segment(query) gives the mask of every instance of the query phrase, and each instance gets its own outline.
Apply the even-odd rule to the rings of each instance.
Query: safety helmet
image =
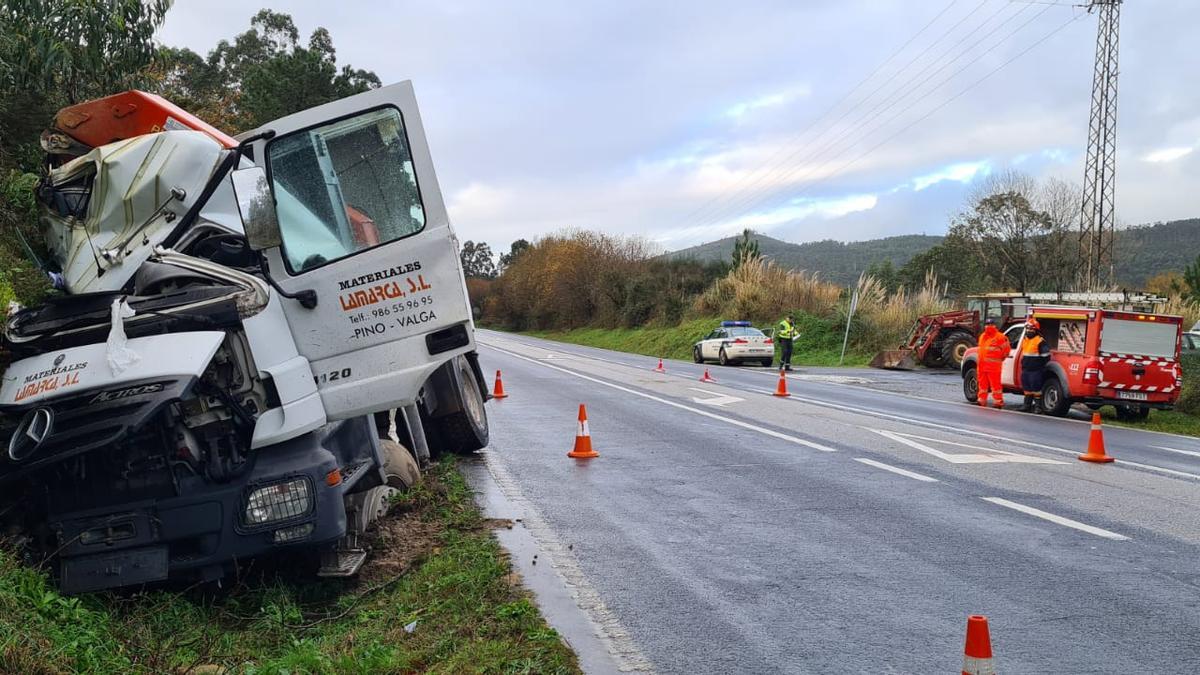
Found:
[[[1026,329],[1040,330],[1040,323],[1034,318],[1029,318],[1025,325]]]

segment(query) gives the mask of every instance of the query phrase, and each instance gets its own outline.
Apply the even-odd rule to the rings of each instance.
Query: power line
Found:
[[[874,95],[889,85],[897,81],[898,76],[919,60],[932,49],[946,39],[952,32],[977,13],[990,0],[983,0],[935,39],[920,52],[897,70],[892,79],[881,84],[835,119],[826,130],[819,133],[812,139],[813,143],[821,142],[821,138],[836,130],[838,124],[849,116],[868,104]],[[726,201],[724,205],[712,210],[709,216],[705,217],[704,222],[697,226],[707,225],[712,213],[726,214],[731,206],[735,209],[742,205],[747,194],[757,195],[763,191],[752,192],[753,188],[760,184],[774,172],[784,168],[805,151],[812,152],[811,147],[802,146],[795,149],[781,161],[770,167],[768,161],[763,168],[754,170],[758,177],[739,194],[735,193],[725,195],[715,201]],[[968,37],[973,34],[992,17],[989,17],[985,22],[968,33]],[[898,86],[902,87],[912,81],[914,77],[909,78]],[[769,191],[774,188],[768,184],[764,190]],[[698,211],[688,215],[694,216]],[[825,145],[817,145],[819,149]]]
[[[865,140],[872,134],[921,103],[926,96],[945,84],[1044,14],[1049,8],[1043,9],[1007,35],[933,87],[923,91],[923,87],[935,76],[967,55],[1026,11],[1023,7],[996,26],[951,59],[945,61],[934,71],[925,75],[938,61],[931,63],[897,87],[892,93],[863,116],[852,126],[808,154],[803,161],[809,162],[824,156],[862,128],[868,127],[867,131],[836,152],[845,152]],[[702,227],[720,222],[721,218],[732,216],[740,209],[744,209],[770,196],[777,186],[768,186],[764,189],[744,196],[728,206],[714,213],[694,227]],[[803,170],[802,179],[828,164],[827,160],[818,165],[802,163],[782,173],[779,178],[785,181]],[[973,35],[985,27],[999,12],[993,14],[938,57],[943,58]],[[901,110],[881,123],[870,126],[881,117],[903,103],[907,99],[911,99]]]
[[[950,98],[938,105],[907,125],[893,133],[858,156],[838,167],[833,173],[838,173],[852,166],[884,145],[930,117],[1001,70],[1043,43],[1082,17],[1073,17],[1042,37],[960,91]],[[789,197],[788,202],[807,194],[803,193],[800,195]]]
[[[785,152],[789,146],[797,142],[869,81],[908,47],[913,42],[943,16],[954,4],[956,0],[951,0],[934,17],[867,75],[809,125],[792,137],[764,163],[772,163]],[[689,220],[713,204],[721,200],[724,195],[716,195],[703,203],[698,207],[684,216],[684,221]],[[753,173],[741,178],[732,186],[724,189],[726,193],[737,189],[739,185],[749,178]]]

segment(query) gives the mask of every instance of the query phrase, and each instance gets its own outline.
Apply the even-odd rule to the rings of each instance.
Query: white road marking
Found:
[[[844,386],[875,394],[883,393],[890,397],[898,397],[946,406],[960,407],[961,405],[944,399],[902,392],[884,391],[871,387],[854,384],[840,384]],[[637,357],[633,352],[622,352],[600,348],[561,342],[540,338],[534,338],[546,342],[553,342],[564,347],[574,347],[590,351],[600,351]],[[1200,479],[1199,475],[1125,461],[1129,465],[1179,476]],[[544,349],[541,346],[511,338],[505,332],[480,329],[482,333],[495,333],[500,339],[536,349]],[[623,361],[565,350],[562,353],[620,365],[632,365]],[[1046,422],[1082,425],[1090,425],[1090,419],[1046,417]],[[777,370],[773,368],[743,367],[740,371],[769,376],[773,379],[777,378]],[[1177,438],[1180,434],[1144,429],[1136,429],[1138,434],[1153,434]],[[1025,441],[1017,441],[1025,444],[1046,449],[1079,454],[1077,451],[1045,446]],[[947,426],[921,422],[914,420],[904,420],[915,423],[951,429]],[[1010,410],[999,411],[1004,414],[1025,414]],[[902,378],[886,376],[885,380],[895,381]],[[992,435],[978,432],[962,431],[983,436]],[[866,414],[876,414],[873,410]],[[869,383],[877,381],[868,379]],[[773,389],[766,393],[774,393]],[[687,362],[677,362],[683,364]]]
[[[618,618],[605,604],[582,570],[570,546],[565,545],[543,517],[533,502],[526,498],[498,455],[486,449],[479,453],[484,459],[486,467],[496,485],[508,500],[523,512],[522,522],[543,553],[550,559],[550,567],[559,575],[578,606],[592,624],[596,634],[616,661],[620,672],[654,673],[653,667]]]
[[[992,497],[983,497],[986,501],[1044,519],[1054,523],[1082,531],[1097,536],[1118,541],[1125,541],[1130,539],[1129,537],[1107,530],[1089,525],[1070,519],[1017,503],[1005,499]]]
[[[1150,446],[1158,449],[1167,451],[1196,457],[1200,457],[1200,452],[1184,450],[1162,446]]]
[[[690,387],[691,390],[713,395],[709,398],[692,397],[693,401],[700,404],[719,406],[724,406],[733,403],[745,401],[745,399],[733,396],[721,394],[717,392],[695,387]]]
[[[890,465],[867,458],[853,458],[855,461],[917,480],[925,482],[939,482],[937,479],[904,469]]]
[[[993,433],[977,431],[934,422],[876,411],[843,404],[834,404],[793,394],[790,398],[782,400],[813,405],[840,411],[853,412],[897,421],[909,424],[941,429],[961,434],[965,434],[994,439],[1034,448],[1078,456],[1083,450],[1072,450],[1018,439],[999,436]],[[1116,464],[1139,468],[1185,478],[1200,480],[1200,474],[1191,473],[1117,458]],[[773,390],[759,389],[757,391],[764,394],[773,394]]]
[[[1066,464],[1059,461],[955,442],[872,428],[871,431],[935,457],[953,464],[996,463]],[[925,443],[937,443],[950,446],[982,451],[983,452],[966,454],[941,452]]]
[[[858,413],[910,424],[951,431],[956,433],[994,439],[1033,448],[1077,456],[1083,450],[1073,450],[1012,438],[1002,437],[990,432],[982,432],[920,419],[906,417],[844,404],[835,404],[794,394],[789,398],[783,400],[814,405],[834,410]],[[1129,466],[1188,479],[1200,480],[1200,474],[1192,473],[1117,458],[1115,464]],[[571,352],[561,352],[581,358],[630,367],[637,367],[621,361]],[[939,399],[896,393],[887,394],[950,406],[955,404]],[[1054,418],[1054,421],[1090,425],[1090,421]],[[527,347],[540,348],[532,344],[506,338],[499,339]],[[1146,433],[1177,437],[1176,434],[1139,429],[1139,433]],[[480,341],[480,344],[508,354],[513,352]],[[757,389],[752,387],[748,390],[771,395],[775,389]],[[877,394],[879,391],[853,385],[841,385]],[[748,369],[744,372],[758,372],[776,377],[778,375],[759,370]]]
[[[483,345],[513,357],[627,393],[638,396],[693,413],[765,435],[823,452],[837,452],[834,448],[738,420],[720,415],[609,382],[527,357],[493,345]]]

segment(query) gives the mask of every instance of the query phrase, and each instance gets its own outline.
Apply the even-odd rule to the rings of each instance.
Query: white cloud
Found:
[[[986,160],[979,161],[959,163],[946,166],[932,173],[915,177],[912,182],[913,190],[919,192],[942,181],[953,181],[965,184],[974,180],[976,176],[990,174],[991,164]]]
[[[459,236],[506,249],[509,242],[575,226],[671,239],[679,247],[737,231],[747,217],[802,240],[941,231],[968,184],[971,164],[987,157],[995,169],[1015,163],[1031,173],[1082,179],[1093,53],[1080,47],[1094,38],[1095,19],[1081,20],[984,81],[993,61],[983,62],[936,91],[902,85],[908,74],[887,67],[858,91],[849,90],[935,15],[937,6],[895,0],[751,0],[729,13],[718,0],[697,0],[693,12],[681,13],[670,3],[553,2],[498,3],[479,0],[406,4],[403,15],[379,11],[365,0],[346,0],[337,13],[320,0],[292,0],[276,5],[293,16],[304,40],[319,25],[331,30],[340,64],[375,70],[385,83],[413,79],[443,191]],[[1200,3],[1178,0],[1121,18],[1131,58],[1123,60],[1121,97],[1148,104],[1121,107],[1119,191],[1121,219],[1134,223],[1197,215],[1190,187],[1200,165],[1200,152],[1171,157],[1153,149],[1193,146],[1200,133],[1200,89],[1177,86],[1182,74],[1200,70],[1200,56],[1187,29],[1200,21]],[[254,8],[239,0],[176,3],[159,37],[165,44],[190,47],[202,53],[248,28]],[[893,63],[902,64],[979,3],[958,4]],[[974,80],[981,83],[946,107],[880,146],[876,146]],[[999,42],[993,63],[1007,59],[1029,42]],[[1044,28],[1067,19],[1070,8],[1050,8]],[[821,115],[848,93],[852,95],[827,118]],[[841,116],[873,90],[876,98]],[[897,99],[869,114],[894,89]],[[824,200],[793,203],[796,196]]]
[[[1172,162],[1182,158],[1192,153],[1195,149],[1191,147],[1170,147],[1153,151],[1147,154],[1142,158],[1144,162],[1157,163],[1161,163]]]
[[[808,86],[802,86],[768,94],[749,100],[740,102],[731,106],[725,111],[725,115],[738,120],[751,112],[766,108],[781,106],[801,97],[808,96],[811,92]]]

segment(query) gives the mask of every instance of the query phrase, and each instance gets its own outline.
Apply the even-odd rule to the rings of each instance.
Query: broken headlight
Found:
[[[244,516],[245,525],[259,525],[289,520],[306,514],[313,509],[313,490],[307,478],[300,477],[296,479],[256,488],[250,494],[247,500]]]

